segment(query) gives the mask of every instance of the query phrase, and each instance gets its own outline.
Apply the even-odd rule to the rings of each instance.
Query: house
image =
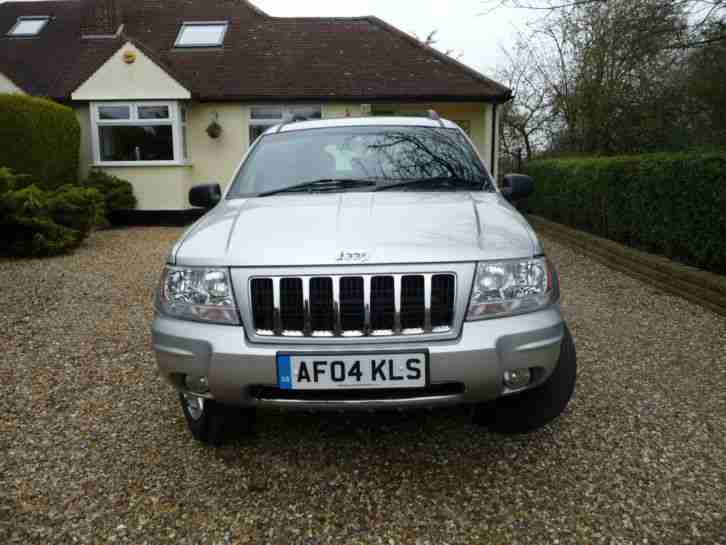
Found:
[[[282,18],[269,16],[246,0],[63,0],[0,3],[0,92],[18,92],[48,97],[73,107],[82,126],[81,175],[94,166],[132,182],[141,211],[188,211],[188,188],[203,182],[228,183],[250,143],[265,129],[284,120],[348,116],[419,113],[432,109],[458,123],[467,131],[492,172],[497,164],[497,107],[511,98],[510,90],[375,17],[343,18]]]

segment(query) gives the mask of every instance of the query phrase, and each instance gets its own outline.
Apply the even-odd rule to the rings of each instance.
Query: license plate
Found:
[[[409,353],[378,353],[347,355],[333,354],[277,354],[278,387],[287,390],[377,389],[422,388],[427,386],[428,360],[428,352],[413,352]]]

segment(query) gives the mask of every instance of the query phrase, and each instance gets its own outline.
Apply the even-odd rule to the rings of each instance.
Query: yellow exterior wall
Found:
[[[224,189],[230,181],[249,145],[249,127],[251,106],[239,103],[195,103],[188,107],[187,129],[192,175],[195,184],[218,182]],[[362,111],[360,104],[344,104],[330,103],[322,105],[322,114],[324,118],[333,118],[349,116],[360,116]],[[206,128],[216,118],[224,130],[218,139],[210,139],[206,132]]]
[[[172,210],[189,208],[188,191],[194,185],[214,182],[226,187],[249,145],[249,107],[238,103],[188,104],[187,125],[187,145],[190,154],[188,164],[176,166],[135,166],[103,167],[104,171],[128,181],[132,184],[140,210]],[[80,170],[79,177],[84,178],[94,164],[92,149],[90,113],[89,104],[85,103],[74,107],[81,129]],[[223,131],[219,139],[211,139],[206,132],[207,127],[216,115]]]
[[[103,167],[105,171],[131,182],[141,210],[172,210],[189,208],[188,191],[194,185],[206,183],[218,183],[224,188],[229,182],[249,146],[249,132],[250,106],[240,103],[187,103],[187,142],[189,153],[189,164],[177,166],[141,166]],[[490,167],[491,151],[491,105],[480,103],[436,103],[432,104],[395,104],[375,107],[401,114],[421,113],[433,108],[443,117],[455,121],[469,121],[472,140],[486,163]],[[74,107],[82,130],[80,161],[81,177],[85,176],[93,163],[89,106],[85,103]],[[323,105],[323,118],[367,115],[370,111],[367,105],[330,103]],[[215,117],[224,130],[219,139],[211,139],[206,132],[206,128]]]
[[[105,172],[128,181],[132,184],[138,203],[138,210],[184,210],[190,208],[188,197],[189,190],[194,183],[191,166],[166,166],[144,167],[129,166],[131,167],[102,167]]]
[[[238,103],[194,103],[188,108],[187,129],[193,180],[195,184],[216,182],[225,187],[230,181],[249,145],[249,126],[251,106]],[[347,104],[329,103],[322,106],[322,114],[324,118],[333,118],[351,116],[360,116],[365,109],[359,104]],[[210,139],[206,132],[207,127],[215,117],[224,129],[219,139]]]
[[[144,100],[187,99],[191,97],[191,93],[174,79],[165,71],[131,43],[127,43],[123,46],[112,56],[86,81],[72,94],[72,100]],[[127,63],[124,58],[124,54],[132,54],[135,58],[134,63]]]
[[[0,93],[14,93],[27,94],[11,80],[7,77],[4,74],[0,73]]]
[[[219,183],[224,189],[229,182],[249,146],[249,125],[250,107],[239,103],[199,103],[189,106],[187,117],[187,136],[194,183]],[[223,130],[219,139],[211,139],[205,130],[216,117]]]
[[[138,210],[181,210],[189,208],[188,197],[189,188],[193,185],[192,167],[188,164],[178,166],[136,166],[102,167],[104,171],[125,180],[131,183],[138,202]],[[79,161],[79,178],[84,180],[93,165],[93,159],[91,137],[90,110],[88,104],[82,104],[74,107],[81,129],[81,141]]]

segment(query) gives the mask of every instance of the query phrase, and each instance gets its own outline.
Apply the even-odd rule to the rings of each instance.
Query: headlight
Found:
[[[478,320],[536,311],[549,305],[559,298],[557,276],[553,266],[544,258],[497,262],[482,262],[478,264],[468,312],[467,320]]]
[[[168,316],[183,319],[228,324],[239,324],[239,316],[233,293],[228,270],[220,268],[200,268],[167,266],[164,271],[157,297],[157,305],[160,312]]]

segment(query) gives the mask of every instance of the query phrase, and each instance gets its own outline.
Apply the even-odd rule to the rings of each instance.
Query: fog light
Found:
[[[531,381],[532,377],[532,371],[528,368],[521,368],[519,369],[509,370],[504,373],[503,379],[506,387],[512,390],[520,389],[528,385]]]
[[[204,376],[186,375],[185,380],[185,385],[188,390],[193,393],[201,394],[205,394],[209,392],[208,378]]]

